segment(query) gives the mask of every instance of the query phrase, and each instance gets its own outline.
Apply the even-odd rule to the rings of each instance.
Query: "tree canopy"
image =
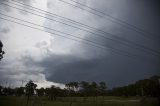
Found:
[[[4,57],[2,56],[6,53],[2,50],[3,44],[0,39],[0,60]]]

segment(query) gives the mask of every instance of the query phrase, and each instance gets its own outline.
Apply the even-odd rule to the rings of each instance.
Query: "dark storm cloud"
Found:
[[[93,2],[94,8],[96,8],[105,13],[113,16],[114,17],[118,18],[127,22],[138,27],[147,31],[150,32],[154,33],[158,35],[159,31],[160,21],[159,23],[160,13],[159,15],[160,5],[159,0],[123,0],[119,1],[115,0],[105,0],[101,3],[98,1]],[[134,33],[136,31],[132,31],[128,29],[124,26],[118,25],[119,24],[114,24],[114,28],[113,33],[123,32],[123,30],[127,30],[129,34],[130,33]],[[141,38],[140,35],[136,35],[132,34],[135,36]],[[107,28],[102,28],[103,30],[107,30]],[[108,24],[107,22],[105,23],[104,21],[104,24]],[[121,30],[117,30],[120,28],[121,28]],[[102,6],[105,5],[107,6]],[[131,35],[126,35],[129,36]],[[160,36],[155,36],[158,37]],[[152,36],[151,34],[150,36]],[[116,28],[118,29],[115,29]]]
[[[115,17],[120,18],[118,19],[124,20],[132,25],[136,26],[141,29],[143,29],[148,32],[141,31],[144,33],[137,33],[133,28],[131,29],[127,27],[129,26],[123,25],[125,26],[121,25],[114,23],[119,21],[115,20],[114,19],[113,25],[110,29],[106,26],[100,27],[99,29],[109,32],[122,38],[126,40],[134,42],[138,44],[143,45],[149,48],[151,48],[155,50],[160,51],[159,44],[160,46],[160,37],[158,34],[160,33],[159,29],[160,25],[160,20],[159,22],[160,17],[159,10],[160,10],[159,6],[160,4],[158,0],[153,1],[149,0],[138,0],[130,1],[122,0],[120,1],[114,0],[110,1],[104,1],[104,4],[115,4],[108,7],[111,7],[108,9],[107,7],[107,6],[103,6],[95,5],[95,9],[96,8],[107,14],[110,13],[114,14],[112,15],[116,14]],[[115,42],[104,39],[99,41],[100,42],[104,44],[109,45],[116,48],[129,51],[129,52],[146,56],[146,53],[142,53],[133,49],[132,49],[129,47],[125,47],[122,45]],[[104,25],[108,23],[104,21]],[[95,3],[93,4],[99,4],[99,2]],[[87,38],[92,38],[89,36],[87,36]],[[110,36],[106,34],[105,36],[109,37],[107,36]],[[111,10],[110,11],[110,12],[107,11]],[[115,37],[113,36],[112,36],[113,38]]]
[[[107,82],[107,83],[109,87],[126,85],[127,84],[132,83],[137,80],[155,75],[160,74],[159,70],[160,70],[159,66],[157,66],[154,64],[150,64],[150,62],[144,62],[123,57],[118,57],[115,55],[113,55],[109,57],[107,56],[99,58],[87,59],[77,58],[79,57],[68,55],[50,55],[49,57],[44,59],[40,62],[38,62],[28,59],[30,61],[25,61],[25,64],[29,67],[35,66],[44,68],[44,72],[43,72],[46,76],[47,80],[59,83],[66,83],[70,81],[97,81],[95,82],[103,81]]]
[[[109,56],[107,55],[102,58],[97,57],[90,59],[86,60],[78,58],[71,56],[52,56],[46,59],[39,64],[40,66],[45,67],[47,78],[49,80],[62,83],[65,83],[69,81],[80,81],[84,80],[91,81],[106,81],[111,86],[115,86],[128,84],[128,83],[154,75],[159,74],[160,66],[159,58],[156,57],[143,51],[140,52],[139,50],[124,46],[114,42],[95,38],[88,36],[85,38],[95,40],[103,44],[126,51],[130,53],[136,54],[141,57],[148,58],[150,59],[139,60],[135,59],[131,59],[127,57],[120,55],[115,55],[111,52]],[[140,0],[134,1],[120,1],[114,0],[109,2],[115,3],[111,9],[106,8],[96,7],[97,5],[94,7],[100,9],[104,11],[113,10],[108,13],[117,14],[118,18],[126,20],[127,22],[137,26],[138,27],[148,31],[152,33],[155,33],[155,36],[145,34],[145,36],[151,36],[152,40],[142,36],[136,32],[132,30],[130,30],[123,26],[115,24],[110,28],[110,32],[125,39],[145,46],[156,50],[160,50],[159,45],[159,39],[160,37],[156,35],[160,33],[158,29],[160,27],[159,20],[159,14],[157,9],[159,9],[158,1],[147,1],[143,0],[139,1]],[[108,31],[108,26],[103,25],[103,27],[100,26],[99,29]],[[104,4],[108,4],[108,1],[104,1]],[[108,24],[105,21],[104,24]],[[88,49],[85,46],[84,49]]]
[[[20,85],[22,80],[25,80],[23,81],[28,82],[30,80],[36,81],[40,80],[38,78],[40,74],[41,70],[40,72],[40,68],[36,68],[38,67],[34,68],[34,67],[31,63],[30,65],[28,64],[24,64],[27,66],[25,67],[20,63],[26,62],[30,62],[28,61],[32,62],[32,59],[31,58],[23,57],[23,60],[19,60],[20,62],[19,64],[18,62],[14,60],[15,61],[2,61],[0,65],[0,85],[12,87],[11,85],[12,83],[13,87],[19,86]]]
[[[64,54],[49,54],[47,58],[43,58],[39,61],[36,61],[29,56],[25,56],[20,60],[24,65],[24,66],[29,68],[34,67],[40,67],[45,70],[39,73],[45,74],[47,80],[59,83],[66,83],[70,81],[97,81],[95,82],[104,81],[107,83],[109,87],[120,86],[132,83],[137,80],[149,77],[153,75],[160,75],[160,65],[159,58],[148,54],[145,52],[141,52],[132,48],[121,45],[117,43],[96,37],[89,37],[92,35],[88,35],[86,38],[100,43],[106,45],[135,54],[138,54],[141,58],[141,56],[148,57],[148,60],[128,58],[128,57],[116,54],[111,52],[110,49],[107,49],[107,52],[103,52],[99,51],[102,56],[97,55],[93,49],[88,49],[90,48],[82,44],[80,48],[75,45],[77,49],[74,49],[73,52],[77,51],[81,53],[81,49],[84,49],[88,51],[82,57],[75,53],[70,55]],[[108,11],[114,15],[115,14],[120,18],[126,20],[130,23],[153,33],[159,34],[160,33],[158,28],[160,28],[159,24],[158,3],[154,2],[145,2],[145,0],[139,0],[129,1],[123,0],[119,1],[115,0],[104,0],[102,4],[98,6],[98,1],[95,0],[94,6],[93,7],[101,10],[104,12]],[[140,35],[133,31],[129,30],[124,27],[116,25],[114,23],[112,27],[108,27],[108,22],[103,22],[104,25],[97,27],[102,30],[109,31],[114,34],[125,39],[141,44],[159,51],[159,42],[157,39],[160,36],[151,37],[156,40],[149,40],[144,37],[140,37]],[[18,72],[13,73],[9,71],[3,71],[0,78],[4,79],[3,75],[7,75],[17,74]],[[28,74],[27,71],[23,72],[18,73],[24,73],[28,75],[37,73],[32,69],[28,69]],[[112,9],[104,8],[109,2],[113,2],[114,5],[110,7]],[[43,42],[34,46],[41,48],[47,44]],[[89,58],[86,58],[91,55],[93,55]],[[97,18],[99,22],[100,18]],[[0,67],[1,70],[4,69]],[[3,70],[7,70],[6,68]],[[7,69],[10,70],[12,69]]]

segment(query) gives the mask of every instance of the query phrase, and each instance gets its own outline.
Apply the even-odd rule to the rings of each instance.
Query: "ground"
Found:
[[[94,98],[96,97],[73,97],[57,98],[57,100],[55,101],[48,100],[48,98],[46,97],[34,97],[30,98],[30,100],[28,104],[28,106],[159,106],[157,100],[153,98],[151,99],[152,98],[145,100],[140,99],[142,98],[136,97],[119,97],[108,96],[104,97],[100,97]],[[4,96],[6,97],[2,96],[4,97],[0,97],[0,106],[27,106],[27,101],[26,97],[18,97],[14,96],[10,97]]]

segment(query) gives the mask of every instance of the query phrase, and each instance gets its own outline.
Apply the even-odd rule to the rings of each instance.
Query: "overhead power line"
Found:
[[[93,8],[81,3],[74,0],[69,0],[71,1],[87,8],[96,12],[100,13],[101,15],[98,16],[102,17],[103,16],[105,18],[104,16],[110,17],[111,19],[115,19],[113,20],[109,20],[111,21],[117,21],[121,22],[117,24],[121,24],[122,22],[122,26],[124,24],[130,26],[130,27],[135,29],[139,31],[142,31],[138,33],[145,34],[148,33],[150,35],[156,35],[143,29],[139,28],[138,27],[123,20],[118,18],[105,13],[101,11],[94,8]],[[83,25],[87,27],[89,26],[82,23],[80,23],[76,21],[70,19],[56,14],[51,13],[35,7],[31,6],[16,0],[11,0],[13,1],[17,3],[18,3],[29,6],[33,8],[37,9],[41,11],[46,12],[49,14],[55,15],[62,18],[67,19],[69,21],[75,22],[77,24]],[[58,0],[62,2],[78,8],[84,10],[84,8],[82,8],[73,4],[70,3],[63,0]],[[91,14],[97,15],[99,14],[95,14],[93,13]],[[90,11],[86,10],[88,11],[86,12],[92,12]],[[142,36],[146,37],[144,35]],[[89,27],[91,28],[90,25]],[[113,22],[115,23],[117,22]],[[92,28],[94,28],[93,26]]]
[[[28,6],[34,9],[30,9],[37,12],[41,11],[47,13],[47,15],[51,16],[52,18],[54,15],[55,18],[60,17],[58,18],[62,18],[68,21],[73,24],[77,24],[82,27],[87,27],[89,29],[93,29],[91,30],[97,31],[102,34],[103,34],[103,35],[100,36],[101,37],[105,37],[103,36],[105,34],[108,35],[109,35],[119,41],[123,43],[124,41],[124,44],[129,44],[129,48],[130,47],[132,47],[130,45],[133,45],[139,48],[139,47],[145,50],[148,50],[155,53],[160,54],[160,52],[151,48],[147,47],[143,45],[141,45],[137,43],[133,42],[129,40],[127,40],[123,38],[119,37],[116,35],[112,34],[108,32],[106,32],[102,30],[100,30],[91,26],[81,23],[65,17],[55,14],[54,14],[50,12],[45,11],[41,9],[35,7],[22,3],[15,0],[11,0],[14,1],[23,5]],[[85,30],[80,28],[80,30],[87,31]],[[96,34],[93,32],[91,33],[90,31],[89,33],[94,34],[92,33]],[[24,6],[18,5],[19,6],[23,7]],[[12,3],[16,5],[18,4]],[[42,14],[44,14],[43,12]],[[40,11],[37,11],[38,10]],[[56,16],[58,17],[55,17]]]
[[[107,47],[105,46],[92,41],[85,39],[74,36],[71,36],[78,39],[74,39],[67,36],[51,32],[44,30],[43,30],[39,28],[24,24],[25,23],[22,23],[12,20],[1,17],[0,18],[0,19],[8,21],[14,23],[27,27],[38,30],[52,34],[58,36],[66,38],[74,41],[82,43],[95,47],[100,48],[98,49],[108,50],[108,49],[112,52],[119,55],[126,56],[133,59],[143,60],[146,58],[138,56],[133,54],[131,54],[125,51],[121,50],[108,46]],[[43,28],[47,28],[47,27],[42,26],[37,24],[31,23],[33,22],[23,21],[24,22],[31,24],[35,26],[41,27]],[[48,28],[48,29],[51,30],[51,29]],[[79,39],[81,40],[76,40]],[[19,20],[21,20],[20,18]],[[84,41],[86,42],[83,42]]]
[[[104,14],[102,15],[110,17],[116,20],[129,26],[131,26],[136,29],[141,31],[147,33],[154,35],[154,34],[145,30],[138,27],[123,20],[118,18],[105,13],[92,7],[86,5],[81,3],[74,0],[69,0],[80,5],[88,8],[99,13]]]
[[[119,37],[116,37],[120,39],[116,40],[118,39],[113,39],[109,37],[108,37],[98,34],[95,33],[87,30],[85,29],[80,28],[69,24],[67,24],[63,22],[55,20],[51,18],[46,17],[32,12],[18,8],[4,3],[1,4],[3,4],[16,9],[30,13],[34,15],[42,17],[42,18],[49,19],[49,20],[57,22],[71,27],[76,28],[83,31],[90,33],[95,36],[102,37],[106,39],[117,43],[117,42],[123,45],[136,49],[147,52],[153,55],[157,55],[156,56],[160,54],[160,52],[157,51],[153,49],[145,47],[145,46],[137,44],[138,43],[131,42],[127,40],[124,40]],[[114,34],[106,33],[112,35]],[[131,44],[133,45],[130,45]]]
[[[88,8],[94,11],[90,11],[86,9],[73,4],[69,2],[62,0],[58,0],[64,3],[80,9],[90,13],[94,15],[98,16],[105,19],[117,24],[118,24],[127,28],[131,30],[133,30],[138,33],[142,35],[142,36],[150,39],[155,40],[154,38],[150,36],[152,34],[153,36],[153,34],[137,27],[137,26],[127,23],[127,22],[120,19],[112,16],[108,14],[106,14],[102,12],[100,12],[100,11],[93,8],[85,5],[81,3],[77,2],[73,0],[71,0],[71,1],[76,3],[80,5]],[[97,12],[101,14],[99,14],[95,13]],[[106,16],[108,17],[110,18],[106,18]]]
[[[159,55],[160,52],[157,51],[153,49],[146,47],[143,45],[138,44],[136,43],[122,38],[108,32],[106,32],[104,31],[91,26],[81,23],[71,19],[58,15],[44,10],[34,7],[30,5],[25,4],[21,2],[15,0],[11,0],[15,2],[23,5],[26,6],[33,8],[34,9],[30,9],[37,12],[41,12],[39,11],[44,12],[46,12],[41,14],[46,14],[50,16],[55,18],[59,17],[60,20],[62,17],[63,21],[65,18],[65,22],[67,20],[69,22],[73,24],[79,25],[79,26],[87,28],[98,32],[102,34],[105,34],[110,35],[110,36],[120,40],[121,41],[125,42],[126,43],[134,45],[138,47],[140,47],[147,50],[147,49],[158,53]],[[18,6],[23,7],[23,6],[15,4],[16,3],[10,2],[8,3],[13,3],[13,4]],[[75,0],[71,0],[73,1]]]

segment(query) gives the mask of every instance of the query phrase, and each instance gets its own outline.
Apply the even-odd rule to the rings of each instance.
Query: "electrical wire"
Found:
[[[146,31],[145,33],[144,30],[141,29],[136,27],[137,26],[128,23],[124,21],[114,17],[110,15],[105,14],[105,15],[104,17],[104,13],[103,15],[101,15],[91,11],[85,9],[73,4],[63,0],[57,0],[63,2],[64,3],[75,7],[88,12],[95,15],[110,21],[112,22],[120,25],[130,29],[131,30],[133,30],[138,33],[142,35],[143,37],[148,38],[151,40],[151,39],[154,40],[156,40],[154,38],[150,36],[151,33],[146,35]],[[78,2],[75,3],[77,3],[84,6],[89,8],[88,6],[85,6],[85,5]],[[96,10],[98,13],[98,10],[91,8],[91,6],[90,9],[95,11]],[[105,16],[106,16],[110,18],[106,18]],[[102,12],[99,12],[100,13],[102,14]]]
[[[150,52],[148,53],[155,55],[159,55],[160,53],[160,52],[150,48],[144,47],[146,46],[139,45],[133,42],[132,43],[132,44],[135,44],[133,45],[129,45],[125,43],[128,42],[126,43],[130,43],[132,42],[130,42],[127,40],[125,40],[126,42],[122,42],[121,40],[116,40],[102,35],[98,34],[95,33],[81,28],[76,27],[72,25],[66,24],[66,23],[55,20],[41,15],[33,13],[29,11],[25,10],[12,6],[8,5],[9,4],[1,3],[3,4],[11,7],[16,9],[30,13],[34,15],[36,15],[46,19],[50,19],[49,20],[57,22],[71,27],[76,28],[80,30],[85,31],[94,35],[95,36],[102,37],[108,40],[110,40],[116,42],[117,42],[126,46],[137,49],[143,51],[147,52],[146,51],[146,50]]]
[[[96,47],[100,49],[107,50],[108,52],[108,49],[112,51],[110,52],[114,52],[113,53],[129,57],[129,58],[141,60],[143,59],[144,61],[144,58],[136,55],[132,54],[129,53],[115,48],[108,46],[107,47],[99,44],[92,41],[80,38],[74,36],[74,38],[76,38],[81,39],[81,40],[77,40],[77,39],[70,38],[70,37],[55,33],[40,29],[41,28],[38,28],[28,25],[22,23],[12,20],[1,17],[0,18],[0,19],[8,21],[14,23],[24,26],[34,29],[49,33],[54,35],[63,37],[74,41],[82,43],[82,40],[81,42],[82,39],[83,40],[87,42],[83,42],[83,43],[84,44],[85,44]],[[38,25],[37,26],[45,28],[43,27],[45,26],[43,26]],[[32,22],[33,25],[35,25],[37,24],[33,24]],[[31,22],[29,22],[30,24],[31,24]],[[28,21],[23,21],[26,22]],[[91,43],[88,43],[89,42]]]

